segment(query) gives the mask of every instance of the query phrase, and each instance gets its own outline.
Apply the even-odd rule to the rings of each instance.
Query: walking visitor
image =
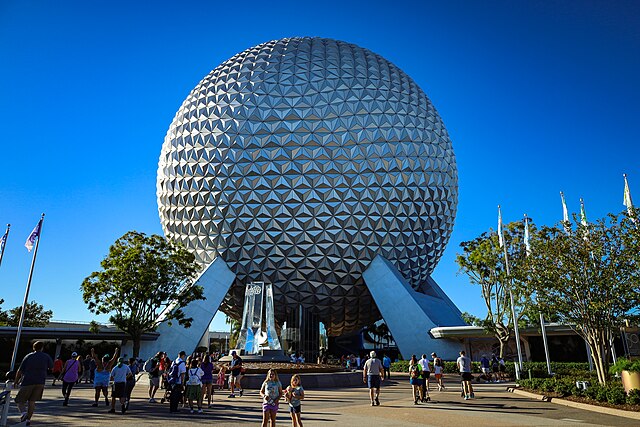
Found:
[[[438,391],[441,391],[445,389],[443,382],[444,363],[440,357],[439,358],[435,352],[431,354],[432,360],[433,358],[434,375],[438,385]]]
[[[112,391],[111,408],[109,413],[115,413],[116,399],[120,400],[121,414],[125,414],[126,410],[126,389],[127,381],[132,375],[130,368],[124,362],[124,358],[120,357],[115,367],[110,371],[110,378],[113,383]]]
[[[379,406],[380,404],[379,399],[381,380],[384,380],[384,369],[381,361],[377,359],[375,351],[370,351],[370,358],[365,362],[363,372],[363,381],[368,384],[371,406]]]
[[[96,366],[94,377],[95,400],[92,406],[97,408],[101,391],[104,397],[106,406],[110,406],[110,402],[108,396],[108,390],[111,370],[117,359],[119,353],[119,349],[115,347],[113,358],[109,359],[109,354],[105,354],[101,359],[96,354],[93,347],[91,350],[91,359],[95,362]]]
[[[235,392],[236,388],[239,389],[239,393],[242,398],[243,392],[240,384],[240,380],[242,373],[242,359],[238,355],[235,350],[231,352],[232,359],[229,366],[230,372],[230,377],[229,381],[230,389],[230,393],[229,398],[235,398]]]
[[[206,396],[208,408],[211,409],[211,403],[213,392],[213,373],[215,366],[211,360],[211,355],[205,355],[203,361],[200,365],[200,369],[201,369],[203,373],[201,378],[202,384],[202,401]]]
[[[79,376],[82,371],[82,365],[78,358],[78,354],[75,352],[73,352],[70,359],[67,360],[64,366],[63,371],[61,375],[63,384],[62,387],[62,392],[64,399],[63,406],[68,406],[68,402],[71,394],[71,390],[78,380]]]
[[[191,414],[195,412],[193,402],[195,399],[197,406],[197,413],[201,414],[202,412],[202,381],[201,379],[204,373],[202,369],[198,366],[198,362],[197,358],[193,358],[190,362],[189,368],[187,372],[186,389],[186,394]]]
[[[36,402],[42,400],[42,397],[47,376],[47,371],[53,368],[54,363],[50,356],[43,352],[44,345],[40,340],[33,343],[33,351],[25,356],[20,365],[16,374],[13,386],[15,388],[20,387],[15,399],[15,401],[21,414],[20,422],[25,422],[26,426],[31,426],[31,419],[35,411]]]
[[[148,373],[149,381],[149,388],[148,392],[149,398],[149,403],[156,403],[155,395],[160,385],[160,379],[161,375],[160,370],[160,362],[163,357],[163,352],[158,352],[155,356],[146,361],[142,368]]]
[[[458,368],[461,376],[462,388],[462,393],[464,396],[464,400],[468,400],[474,398],[474,394],[472,386],[471,381],[473,377],[471,373],[471,360],[465,356],[465,351],[461,351],[459,357],[456,362]]]
[[[430,387],[429,381],[431,372],[429,364],[429,360],[427,358],[426,354],[422,354],[419,363],[421,367],[422,373],[421,371],[422,384],[421,389],[422,387],[422,402],[425,403],[431,400],[429,395]]]
[[[267,376],[260,389],[260,395],[262,399],[263,416],[262,427],[267,427],[270,421],[270,427],[275,427],[276,423],[276,417],[279,406],[279,401],[283,395],[283,390],[276,371],[272,369],[267,372]]]
[[[412,355],[410,360],[409,371],[410,384],[412,387],[412,394],[415,406],[423,399],[422,393],[422,389],[421,366],[418,362],[416,355]]]
[[[180,351],[178,356],[169,368],[167,376],[167,383],[170,388],[170,412],[175,413],[179,412],[178,405],[182,401],[183,393],[183,387],[186,371],[185,359],[186,355],[185,351]]]

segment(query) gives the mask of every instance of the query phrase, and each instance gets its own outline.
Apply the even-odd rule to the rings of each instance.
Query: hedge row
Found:
[[[551,362],[551,371],[557,375],[568,376],[589,375],[589,364],[585,362]],[[547,378],[548,374],[546,362],[523,362],[523,377],[528,377],[530,370],[532,377],[539,378]],[[408,372],[409,361],[399,361],[392,363],[390,370],[394,372]],[[458,373],[456,363],[452,361],[444,361],[444,373]],[[506,362],[506,371],[509,376],[513,377],[515,374],[515,362]],[[480,362],[472,362],[472,372],[477,373],[481,373]]]
[[[562,378],[539,378],[527,379],[519,381],[519,385],[527,389],[544,393],[556,393],[561,397],[574,396],[583,397],[600,402],[607,402],[611,404],[618,405],[624,404],[635,405],[640,404],[640,390],[636,389],[631,390],[626,396],[624,389],[619,381],[613,381],[602,387],[597,381],[591,381],[591,385],[585,390],[576,388],[576,382],[584,379],[577,377],[564,377]]]

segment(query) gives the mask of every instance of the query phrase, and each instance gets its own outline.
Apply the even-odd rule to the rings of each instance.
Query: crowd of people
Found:
[[[120,357],[120,350],[116,347],[112,354],[98,355],[93,348],[85,358],[74,352],[64,363],[58,355],[55,362],[43,351],[43,342],[34,342],[33,352],[25,356],[16,374],[14,386],[21,386],[15,398],[21,414],[21,420],[29,426],[35,407],[35,402],[41,400],[48,372],[54,372],[53,384],[61,381],[62,405],[68,407],[75,384],[91,382],[95,391],[92,407],[98,407],[102,398],[110,413],[115,413],[118,401],[121,414],[125,414],[129,407],[132,392],[138,379],[145,373],[148,377],[148,403],[156,403],[156,394],[160,389],[165,391],[160,403],[169,402],[169,411],[174,413],[187,406],[191,413],[203,413],[204,401],[210,410],[215,389],[222,390],[228,384],[230,392],[228,398],[242,397],[244,391],[241,384],[245,371],[242,359],[235,351],[231,351],[231,360],[227,363],[219,363],[217,353],[195,353],[189,356],[182,350],[173,361],[167,353],[161,351],[146,361],[138,359]],[[284,389],[278,378],[278,373],[272,369],[268,373],[260,389],[260,396],[262,400],[263,426],[274,426],[281,399],[288,403],[293,427],[302,426],[301,415],[301,402],[304,398],[301,376],[292,375],[290,385]],[[414,405],[430,402],[430,383],[434,381],[439,392],[446,388],[443,382],[444,362],[436,353],[431,353],[431,359],[422,353],[420,360],[415,354],[410,359],[408,373]],[[342,356],[341,361],[346,369],[354,371],[362,369],[363,381],[368,387],[371,406],[380,406],[380,390],[382,382],[390,378],[391,358],[387,355],[378,360],[376,352],[372,350],[365,359],[355,355]],[[499,382],[505,380],[506,368],[503,360],[493,354],[490,360],[485,354],[480,361],[482,373],[480,378],[488,382]],[[461,379],[461,396],[466,400],[475,398],[472,382],[471,360],[462,350],[455,363]],[[304,363],[304,355],[296,354],[295,363]]]

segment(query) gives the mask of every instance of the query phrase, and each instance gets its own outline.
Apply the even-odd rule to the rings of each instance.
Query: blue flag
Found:
[[[0,254],[4,249],[4,247],[6,243],[8,231],[0,238]]]
[[[38,237],[39,239],[42,223],[42,219],[40,219],[40,220],[29,236],[25,243],[25,247],[27,248],[29,252],[31,251],[35,242]]]

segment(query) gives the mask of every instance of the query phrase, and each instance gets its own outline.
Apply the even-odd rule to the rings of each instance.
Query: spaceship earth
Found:
[[[393,263],[416,291],[429,293],[426,281],[444,251],[454,225],[458,194],[457,169],[451,141],[438,113],[423,91],[407,74],[377,54],[353,44],[330,39],[303,37],[269,41],[241,52],[215,68],[191,91],[172,121],[162,147],[158,168],[157,193],[160,219],[167,238],[183,243],[204,267],[220,256],[237,276],[221,307],[228,316],[241,318],[245,284],[255,280],[274,284],[275,320],[281,325],[289,311],[301,305],[323,322],[329,335],[335,336],[354,331],[379,319],[380,314],[360,275],[378,253]]]

